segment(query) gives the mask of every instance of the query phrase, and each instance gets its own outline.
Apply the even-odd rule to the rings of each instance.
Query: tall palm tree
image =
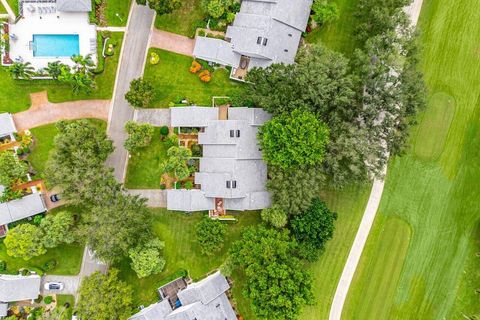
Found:
[[[29,80],[35,73],[34,69],[29,62],[24,63],[18,62],[14,62],[9,68],[10,75],[11,74],[14,78],[15,79],[25,79]]]
[[[56,61],[54,62],[49,62],[47,68],[45,68],[45,70],[54,80],[58,80],[59,77],[62,73],[62,69],[65,65],[60,62],[61,61]]]
[[[86,73],[88,72],[95,67],[95,64],[92,58],[92,54],[89,54],[85,56],[79,55],[74,55],[71,57],[72,61],[76,64],[75,69],[79,72]]]

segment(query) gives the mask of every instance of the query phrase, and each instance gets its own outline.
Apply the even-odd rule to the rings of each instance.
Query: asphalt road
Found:
[[[124,126],[126,122],[133,119],[134,111],[124,98],[125,94],[128,90],[130,82],[134,79],[142,76],[150,34],[151,28],[155,15],[154,11],[145,6],[140,6],[134,3],[128,25],[120,62],[119,70],[115,86],[114,96],[109,116],[109,120],[107,132],[109,138],[113,140],[115,148],[114,153],[107,159],[107,165],[114,168],[114,173],[117,181],[123,182],[126,162],[128,154],[123,145],[127,135],[124,130]]]

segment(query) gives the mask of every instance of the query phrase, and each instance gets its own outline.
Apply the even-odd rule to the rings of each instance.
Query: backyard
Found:
[[[75,100],[94,99],[111,99],[117,70],[119,55],[123,38],[123,33],[112,33],[112,39],[116,40],[118,44],[115,50],[115,54],[106,60],[105,68],[104,72],[95,77],[97,87],[91,94],[81,93],[77,95],[73,94],[70,86],[49,80],[34,80],[30,81],[24,80],[13,80],[6,67],[0,67],[0,112],[7,112],[14,113],[28,109],[30,105],[30,99],[29,94],[32,93],[47,90],[49,101],[56,103]]]
[[[165,243],[164,256],[167,262],[165,269],[161,274],[155,275],[145,278],[139,279],[135,273],[130,269],[129,261],[125,261],[120,265],[115,267],[120,268],[122,278],[132,285],[134,292],[134,301],[136,305],[146,305],[155,301],[158,299],[156,291],[163,279],[168,277],[182,269],[188,270],[190,277],[194,280],[198,280],[202,278],[209,272],[219,267],[226,257],[226,254],[230,245],[239,238],[241,232],[245,227],[256,224],[260,222],[260,216],[258,212],[242,212],[237,215],[238,223],[228,225],[228,230],[223,249],[219,252],[212,256],[205,256],[200,254],[200,248],[195,239],[195,225],[202,219],[203,213],[194,213],[190,215],[178,212],[173,212],[162,209],[151,209],[153,222],[152,227],[155,234]]]
[[[128,162],[128,167],[125,182],[125,187],[132,189],[156,189],[160,188],[160,178],[163,173],[160,166],[162,162],[166,160],[166,154],[167,150],[166,143],[160,140],[160,128],[156,127],[154,135],[151,144],[147,147],[137,152],[131,153],[131,157]]]
[[[179,9],[170,14],[158,15],[156,16],[155,25],[156,28],[178,34],[184,35],[192,38],[194,37],[196,28],[205,23],[201,22],[205,19],[205,15],[201,7],[201,0],[185,0]]]
[[[422,32],[421,40],[423,45],[422,66],[429,91],[429,102],[427,110],[421,116],[419,126],[412,132],[411,143],[412,147],[404,157],[392,159],[380,208],[348,297],[344,315],[346,319],[366,319],[381,318],[385,315],[392,319],[463,319],[478,313],[478,283],[480,276],[478,272],[479,260],[475,254],[479,247],[478,224],[480,215],[478,183],[480,176],[480,58],[477,35],[480,31],[480,11],[470,9],[478,3],[474,0],[444,1],[435,0],[424,3],[419,25]]]
[[[150,49],[150,53],[154,52],[159,55],[160,61],[156,66],[148,63],[145,70],[144,79],[149,80],[157,90],[156,95],[152,102],[152,106],[158,108],[167,108],[170,102],[177,103],[186,98],[191,104],[206,106],[212,105],[212,96],[229,96],[235,93],[239,88],[243,84],[230,80],[228,70],[223,68],[217,69],[212,73],[212,79],[210,83],[203,83],[198,76],[189,72],[192,61],[191,57],[186,56],[157,49]]]

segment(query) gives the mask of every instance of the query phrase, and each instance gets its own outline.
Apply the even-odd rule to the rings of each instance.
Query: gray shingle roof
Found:
[[[17,132],[11,114],[7,113],[3,113],[1,114],[0,115],[0,137],[1,137],[12,134],[12,133]]]
[[[170,109],[171,119],[171,127],[206,127],[209,120],[214,120],[218,119],[219,112],[218,108],[210,107],[206,107],[191,106],[187,107],[174,107]]]
[[[243,0],[240,12],[236,16],[232,26],[227,27],[226,39],[230,42],[206,40],[198,37],[194,55],[206,60],[230,66],[237,67],[242,54],[251,58],[248,68],[259,67],[265,67],[273,63],[282,63],[289,64],[294,63],[302,33],[306,28],[313,0]],[[219,59],[219,55],[230,58]],[[232,56],[230,50],[237,54]]]
[[[25,276],[15,275],[0,275],[0,302],[11,302],[27,300],[32,300],[38,298],[40,291],[41,280],[40,276],[36,275]]]
[[[88,12],[92,11],[92,1],[90,0],[57,0],[57,10],[61,12]]]
[[[151,305],[141,310],[141,311],[128,319],[132,320],[161,320],[166,319],[167,316],[173,311],[168,300],[164,300],[157,303]]]
[[[167,190],[167,202],[169,210],[192,212],[209,210],[213,210],[215,206],[214,203],[214,199],[210,199],[205,197],[204,193],[200,190]]]
[[[26,218],[30,217],[37,214],[45,212],[46,208],[44,203],[42,194],[38,193],[33,193],[18,199],[14,200],[4,203],[0,203],[0,225],[4,225],[10,223]]]
[[[0,303],[0,317],[6,317],[8,313],[8,303]]]
[[[185,290],[178,292],[178,297],[183,305],[191,304],[196,302],[200,302],[203,304],[207,304],[228,290],[230,287],[225,277],[221,273],[217,271],[217,272],[205,278],[198,282],[190,284]]]

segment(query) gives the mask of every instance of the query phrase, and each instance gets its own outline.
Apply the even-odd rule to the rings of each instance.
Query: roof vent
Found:
[[[257,44],[261,44],[262,42],[262,40],[263,38],[259,36],[257,39]]]
[[[226,187],[227,189],[231,189],[231,181],[226,181]]]
[[[235,137],[235,130],[230,130],[230,136],[231,138]]]
[[[268,41],[267,37],[266,39],[265,37],[263,40],[263,46],[266,46]]]
[[[236,130],[236,137],[239,138],[240,136],[240,130]]]

